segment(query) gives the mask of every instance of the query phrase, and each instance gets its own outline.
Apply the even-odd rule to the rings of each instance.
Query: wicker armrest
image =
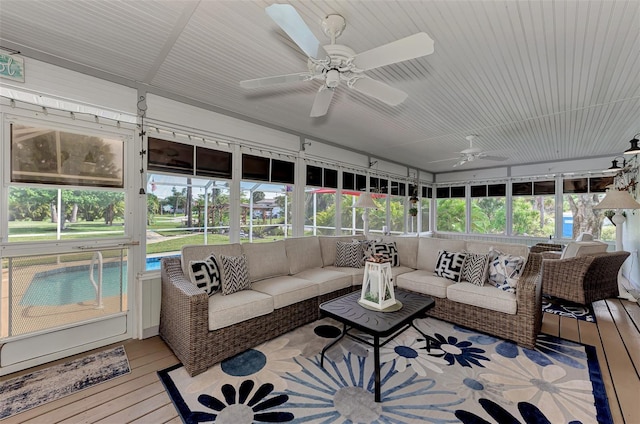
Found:
[[[526,262],[524,270],[519,278],[516,293],[518,308],[518,314],[526,314],[532,317],[541,316],[540,312],[541,308],[541,285],[539,275],[541,269],[542,259],[541,254],[537,253],[530,253]]]
[[[544,259],[542,267],[542,279],[543,287],[563,285],[575,281],[582,281],[590,265],[593,261],[593,256],[582,256],[563,259]]]
[[[163,258],[161,268],[162,292],[161,299],[160,334],[174,351],[180,360],[184,362],[198,351],[199,347],[198,343],[205,341],[208,330],[208,302],[209,298],[205,291],[193,284],[183,273],[179,258]]]

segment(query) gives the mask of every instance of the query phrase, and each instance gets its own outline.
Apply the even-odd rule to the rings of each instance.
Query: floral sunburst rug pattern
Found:
[[[380,348],[381,368],[381,403],[374,402],[374,356],[372,348],[346,337],[326,352],[323,368],[319,357],[322,348],[340,335],[341,324],[329,319],[319,320],[226,360],[195,377],[190,377],[180,364],[158,373],[185,424],[206,422],[239,424],[250,423],[449,423],[611,423],[612,419],[594,347],[540,334],[535,351],[509,342],[431,318],[414,321],[419,331],[410,328]]]

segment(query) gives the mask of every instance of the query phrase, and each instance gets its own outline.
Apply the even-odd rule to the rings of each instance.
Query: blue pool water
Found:
[[[83,266],[74,266],[36,273],[20,302],[21,305],[30,306],[55,306],[94,301],[96,297],[95,290],[90,280],[88,264]],[[122,271],[119,263],[105,263],[103,269],[103,298],[120,295],[127,292],[127,263],[123,262]],[[161,258],[147,258],[146,271],[159,270]],[[94,277],[97,282],[97,269],[94,269]],[[122,272],[122,289],[120,278]]]

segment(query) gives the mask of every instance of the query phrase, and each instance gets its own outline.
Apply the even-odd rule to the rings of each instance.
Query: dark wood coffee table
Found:
[[[424,316],[425,312],[435,305],[435,301],[431,297],[401,290],[396,288],[395,296],[403,305],[400,310],[392,312],[383,312],[365,308],[358,303],[361,293],[357,291],[321,304],[320,309],[321,314],[343,323],[343,330],[341,336],[323,348],[321,355],[321,366],[323,366],[324,355],[327,350],[338,342],[345,336],[349,337],[374,348],[375,384],[375,401],[380,403],[380,356],[379,349],[411,326],[425,337],[427,350],[430,348],[428,339],[413,323],[414,319]],[[373,336],[373,343],[355,335],[349,333],[352,328]]]

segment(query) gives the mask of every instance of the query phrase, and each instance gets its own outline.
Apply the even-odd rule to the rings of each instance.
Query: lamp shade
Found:
[[[629,192],[625,190],[620,190],[612,189],[607,191],[605,196],[603,200],[597,205],[593,206],[593,209],[605,209],[609,210],[620,209],[640,209],[640,204],[633,198]]]
[[[362,192],[353,207],[362,208],[378,209],[376,204],[373,200],[372,196],[370,192]]]

